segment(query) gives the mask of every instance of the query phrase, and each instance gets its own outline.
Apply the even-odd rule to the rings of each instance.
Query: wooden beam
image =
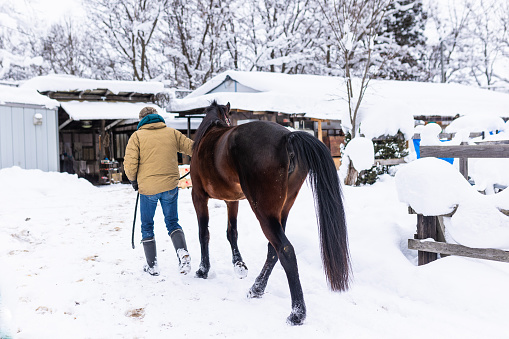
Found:
[[[408,239],[408,248],[413,250],[424,251],[434,253],[439,253],[482,259],[504,262],[509,262],[509,251],[499,250],[500,249],[478,248],[472,248],[461,245],[438,242],[425,241],[412,239]]]
[[[375,159],[375,164],[380,165],[396,165],[406,163],[406,161],[402,158],[396,158],[392,159]]]
[[[420,146],[420,153],[421,157],[457,158],[509,158],[509,144],[500,144],[496,145],[466,145],[444,146]]]

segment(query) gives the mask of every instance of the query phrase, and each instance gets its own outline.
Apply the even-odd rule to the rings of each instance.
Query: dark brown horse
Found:
[[[276,123],[259,121],[231,127],[229,119],[230,105],[219,105],[214,101],[205,111],[206,115],[196,133],[193,154],[191,162],[192,196],[198,220],[201,249],[201,263],[196,277],[207,278],[210,267],[208,244],[209,240],[209,217],[207,205],[209,198],[223,200],[227,203],[228,222],[227,237],[231,245],[235,270],[243,277],[248,273],[237,245],[237,222],[238,200],[247,199],[261,226],[262,230],[269,242],[266,262],[249,292],[248,297],[262,297],[273,268],[279,258],[287,276],[292,300],[292,311],[287,320],[292,325],[302,324],[306,316],[306,309],[299,277],[296,257],[293,247],[285,235],[286,222],[290,210],[304,181],[309,173],[317,208],[322,260],[327,279],[332,290],[347,290],[350,268],[346,226],[339,180],[333,160],[327,147],[315,137],[305,132],[292,132]]]

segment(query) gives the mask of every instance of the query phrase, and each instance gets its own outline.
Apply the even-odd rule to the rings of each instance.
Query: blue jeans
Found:
[[[144,240],[148,238],[154,237],[154,214],[159,200],[164,214],[166,227],[170,236],[173,231],[178,229],[182,229],[178,222],[178,210],[177,206],[178,198],[178,187],[175,189],[153,195],[146,195],[140,194],[140,208],[142,239]]]

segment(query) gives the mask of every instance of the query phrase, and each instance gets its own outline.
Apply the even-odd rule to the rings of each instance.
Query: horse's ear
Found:
[[[229,101],[226,105],[227,111],[228,113],[230,110],[230,105]]]

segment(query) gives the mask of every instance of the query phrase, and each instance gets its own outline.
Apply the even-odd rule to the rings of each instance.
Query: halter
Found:
[[[226,113],[224,114],[225,122],[229,128],[231,126],[231,122],[229,118],[228,118]]]

